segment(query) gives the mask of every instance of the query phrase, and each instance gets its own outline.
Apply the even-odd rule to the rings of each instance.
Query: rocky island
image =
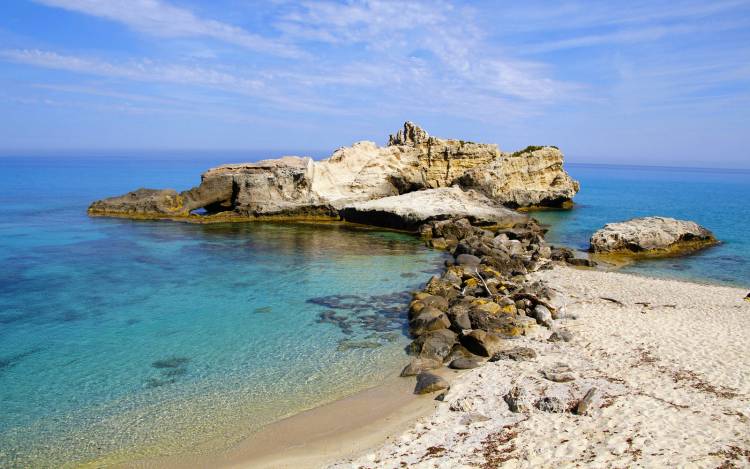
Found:
[[[346,220],[412,230],[431,219],[460,215],[483,214],[483,222],[505,224],[518,219],[517,214],[503,208],[563,207],[569,205],[580,186],[563,170],[563,153],[555,147],[530,147],[513,153],[501,152],[497,145],[434,137],[415,124],[407,121],[401,130],[389,137],[388,146],[382,147],[366,140],[337,150],[327,159],[320,161],[294,156],[251,163],[229,164],[210,169],[203,174],[199,185],[183,192],[167,189],[139,189],[124,195],[94,202],[88,209],[89,215],[145,219],[169,219],[203,223],[214,222],[266,220]],[[450,200],[451,209],[445,214],[437,213],[434,208]],[[372,201],[385,198],[382,203],[376,204]],[[408,216],[398,215],[407,210]]]

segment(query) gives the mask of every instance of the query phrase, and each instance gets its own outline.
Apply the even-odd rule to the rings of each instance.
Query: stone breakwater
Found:
[[[552,267],[556,261],[576,265],[583,265],[572,257],[567,249],[560,249],[547,245],[543,237],[544,230],[531,218],[508,228],[492,230],[473,225],[467,218],[431,222],[422,226],[419,231],[429,246],[450,250],[455,260],[447,262],[443,275],[433,277],[422,291],[414,293],[409,309],[409,330],[414,339],[408,349],[414,358],[403,369],[401,377],[416,376],[415,394],[426,394],[448,389],[451,384],[437,371],[446,366],[455,369],[469,369],[479,367],[486,361],[534,359],[536,355],[533,349],[513,346],[513,340],[521,336],[537,336],[548,329],[550,341],[569,341],[573,337],[571,332],[558,326],[566,314],[565,294],[529,277],[531,273]],[[595,404],[596,389],[592,388],[578,398],[566,400],[550,395],[534,399],[524,387],[514,387],[503,399],[512,412],[526,412],[533,404],[542,411],[584,414]],[[549,382],[564,383],[575,379],[566,365],[560,364],[543,371],[544,376]]]
[[[384,223],[389,228],[412,229],[412,216],[405,227],[399,217],[384,216],[379,211],[371,221],[361,213],[370,209],[366,203],[385,198],[397,198],[388,204],[401,210],[417,210],[432,197],[445,198],[445,190],[459,191],[455,198],[463,204],[465,200],[484,211],[494,207],[526,208],[540,206],[560,207],[569,205],[580,186],[563,170],[563,154],[555,147],[530,147],[513,153],[501,152],[497,145],[434,137],[409,121],[395,135],[391,135],[387,146],[381,147],[372,142],[363,141],[337,149],[327,160],[315,161],[308,157],[291,156],[251,163],[229,164],[210,169],[204,173],[198,186],[182,192],[171,189],[141,189],[92,203],[88,209],[89,215],[145,219],[169,219],[203,223],[260,220],[355,220],[370,224]],[[407,197],[418,192],[426,192],[419,197]],[[431,221],[423,218],[419,222]]]

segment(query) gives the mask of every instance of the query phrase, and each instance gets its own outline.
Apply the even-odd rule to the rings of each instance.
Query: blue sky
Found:
[[[377,1],[121,0],[4,0],[0,5],[0,154],[63,151],[251,150],[324,152],[365,138],[381,143],[406,120],[414,120],[434,135],[498,143],[502,149],[513,150],[531,144],[558,144],[571,162],[750,167],[750,1],[658,1],[537,2]]]

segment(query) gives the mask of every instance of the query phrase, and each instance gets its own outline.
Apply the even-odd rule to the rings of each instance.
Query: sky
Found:
[[[416,122],[432,135],[497,144],[508,152],[530,145],[558,145],[570,162],[750,168],[750,0],[680,1],[430,1],[140,0],[3,0],[0,4],[0,154],[161,152],[292,151],[325,154],[361,139],[383,144],[407,119]]]

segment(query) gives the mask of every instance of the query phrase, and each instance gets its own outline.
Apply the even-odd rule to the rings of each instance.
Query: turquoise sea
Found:
[[[218,450],[272,421],[382,382],[405,362],[405,312],[410,290],[419,287],[441,266],[443,255],[429,250],[411,236],[393,232],[334,225],[317,226],[262,223],[209,225],[88,218],[85,209],[92,200],[141,186],[186,188],[198,182],[201,171],[221,161],[8,158],[0,160],[0,200],[5,211],[0,223],[0,419],[0,467],[50,467],[186,451]]]
[[[747,226],[750,221],[750,170],[624,166],[570,164],[565,167],[573,177],[581,182],[581,190],[575,198],[575,208],[571,210],[534,212],[533,216],[550,226],[547,241],[586,251],[592,233],[607,223],[621,221],[636,217],[656,215],[692,220],[712,230],[722,244],[687,257],[643,261],[624,267],[624,271],[660,277],[750,287],[750,233]]]
[[[405,362],[405,310],[410,290],[418,287],[439,269],[444,257],[405,234],[340,225],[254,223],[210,225],[89,218],[84,211],[92,200],[141,187],[190,188],[205,168],[237,158],[61,158],[0,158],[0,201],[4,209],[0,229],[0,467],[53,467],[96,461],[100,463],[175,452],[217,450],[248,435],[262,425],[381,382]],[[750,246],[743,223],[750,219],[750,172],[569,165],[570,173],[583,185],[574,210],[535,212],[534,216],[551,225],[550,241],[584,249],[591,232],[605,223],[652,213],[693,219],[713,230],[725,243],[693,257],[640,263],[626,269],[646,274],[749,286]]]

